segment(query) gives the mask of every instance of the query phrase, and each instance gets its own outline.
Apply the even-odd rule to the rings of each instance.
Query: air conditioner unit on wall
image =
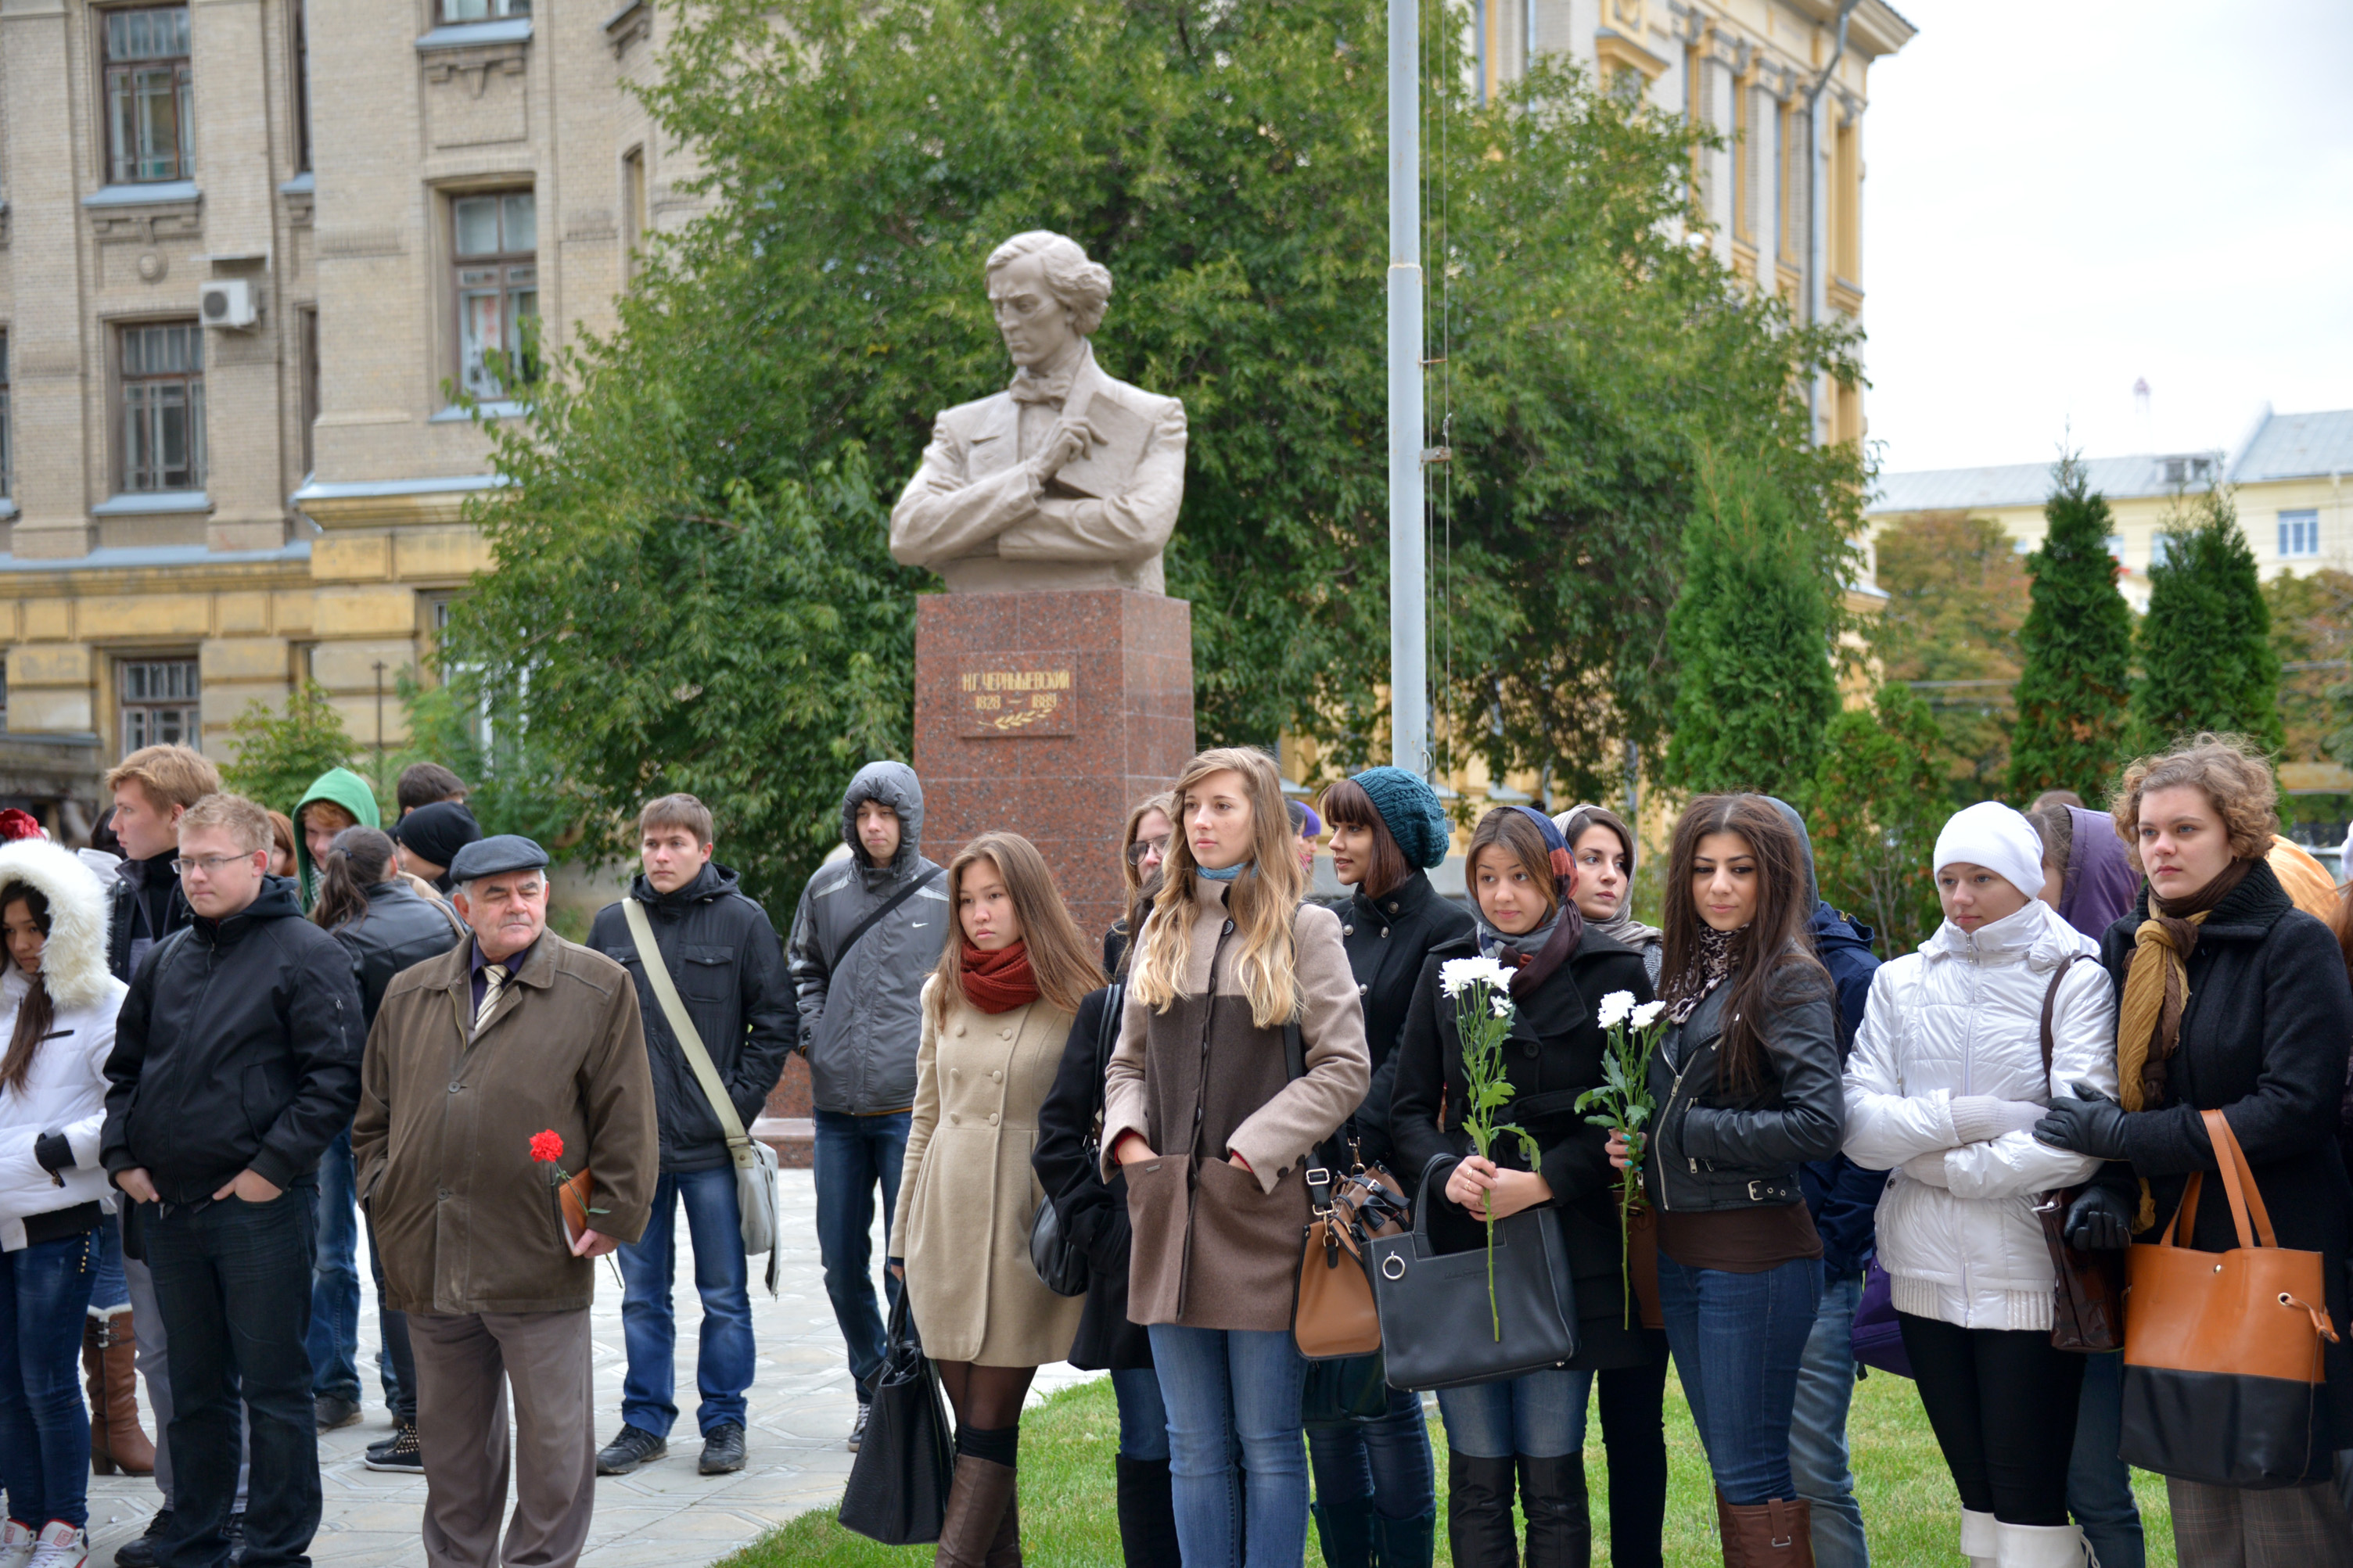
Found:
[[[248,329],[256,324],[257,315],[253,287],[249,280],[241,279],[219,279],[205,282],[201,287],[198,307],[200,319],[205,326],[229,329]]]

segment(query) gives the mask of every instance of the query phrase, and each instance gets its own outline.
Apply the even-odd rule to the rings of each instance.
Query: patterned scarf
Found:
[[[1668,1021],[1679,1025],[1686,1021],[1711,992],[1731,977],[1735,955],[1734,939],[1746,929],[1746,925],[1725,932],[1702,922],[1698,933],[1694,963],[1682,974],[1675,977],[1667,987],[1671,1000]]]
[[[965,942],[962,947],[962,984],[965,998],[982,1012],[992,1015],[1007,1013],[1039,999],[1039,992],[1024,942],[1018,942],[991,953]]]

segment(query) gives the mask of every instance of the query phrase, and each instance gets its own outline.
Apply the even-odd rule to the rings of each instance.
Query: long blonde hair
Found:
[[[1056,887],[1041,853],[1025,837],[1007,831],[985,832],[965,846],[950,862],[945,879],[953,927],[944,943],[929,997],[934,1026],[944,1024],[952,1006],[963,1002],[962,956],[965,940],[956,902],[964,873],[982,860],[994,867],[1005,882],[1040,997],[1059,1011],[1074,1015],[1084,998],[1102,984],[1099,959],[1091,953]]]
[[[1231,771],[1241,776],[1251,814],[1251,852],[1245,873],[1229,885],[1225,906],[1242,940],[1236,973],[1259,1028],[1278,1028],[1299,1011],[1293,921],[1306,889],[1276,767],[1267,754],[1250,748],[1216,748],[1198,754],[1187,764],[1172,792],[1177,811],[1159,893],[1143,930],[1134,935],[1141,951],[1131,966],[1131,984],[1139,1002],[1165,1013],[1184,988],[1199,909],[1199,868],[1192,854],[1184,819],[1188,795],[1217,772]]]

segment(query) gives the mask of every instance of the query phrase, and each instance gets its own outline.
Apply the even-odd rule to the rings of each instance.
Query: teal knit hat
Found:
[[[1386,765],[1370,768],[1354,776],[1352,782],[1362,787],[1409,863],[1423,868],[1436,868],[1444,862],[1451,842],[1451,826],[1446,812],[1431,786],[1419,776],[1398,767]]]

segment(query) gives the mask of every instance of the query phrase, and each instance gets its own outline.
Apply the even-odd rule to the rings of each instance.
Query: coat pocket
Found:
[[[1191,1268],[1187,1289],[1187,1321],[1215,1328],[1287,1328],[1310,1205],[1298,1169],[1280,1179],[1272,1194],[1263,1192],[1257,1179],[1224,1160],[1204,1160],[1198,1179]]]
[[[1138,1324],[1176,1321],[1190,1207],[1184,1158],[1165,1157],[1124,1167],[1132,1237],[1129,1258],[1129,1320]]]

